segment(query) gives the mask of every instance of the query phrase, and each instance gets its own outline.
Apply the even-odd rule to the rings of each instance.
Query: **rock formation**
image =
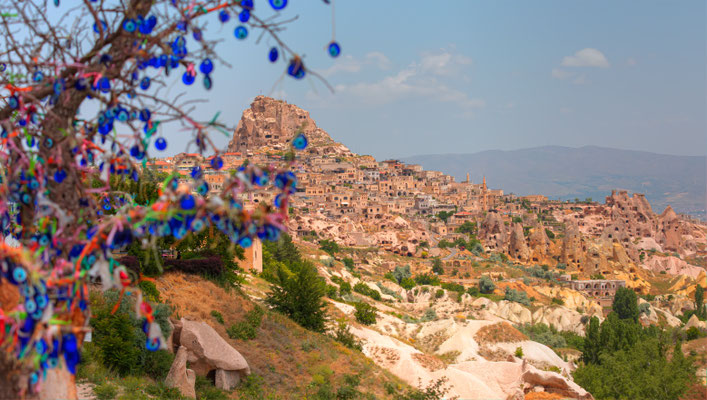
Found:
[[[509,237],[508,230],[499,214],[495,212],[488,212],[479,229],[479,237],[486,247],[493,251],[503,251],[507,248]]]
[[[515,223],[512,228],[510,236],[509,249],[509,255],[512,257],[522,261],[528,261],[530,258],[530,251],[527,245],[523,230],[523,228],[520,223]]]
[[[195,383],[196,377],[195,372],[191,369],[187,369],[187,360],[188,356],[187,348],[184,346],[180,346],[177,352],[171,367],[165,380],[165,385],[169,387],[177,388],[183,396],[191,398],[196,398],[195,387]]]

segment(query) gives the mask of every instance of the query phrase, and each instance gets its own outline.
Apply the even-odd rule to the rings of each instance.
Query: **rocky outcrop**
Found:
[[[179,336],[173,336],[174,346],[181,346],[186,349],[187,360],[195,373],[201,376],[205,376],[213,371],[218,375],[220,374],[223,389],[233,386],[232,382],[239,380],[250,374],[250,369],[245,359],[237,350],[232,347],[212,328],[204,322],[191,321],[183,318],[174,327]],[[226,374],[218,371],[226,371]]]
[[[550,393],[555,393],[566,399],[587,400],[594,400],[593,396],[588,392],[575,383],[565,378],[561,375],[557,373],[549,371],[542,371],[524,361],[522,366],[523,372],[520,378],[521,385],[524,387],[524,392],[537,391],[544,391]],[[523,397],[516,397],[519,399],[523,399]]]
[[[496,212],[488,212],[479,229],[479,237],[486,247],[493,251],[505,251],[508,245],[509,236],[508,229],[505,225],[500,215]]]
[[[264,96],[257,96],[252,102],[250,107],[244,111],[228,147],[228,152],[242,152],[253,151],[265,146],[274,149],[285,149],[297,132],[303,132],[310,143],[316,143],[320,145],[331,145],[335,147],[341,147],[344,152],[349,152],[343,145],[336,144],[324,130],[318,128],[314,120],[310,117],[308,112],[296,106],[283,101]]]
[[[567,265],[578,266],[583,262],[585,248],[580,231],[576,225],[573,224],[567,227],[562,243],[561,256],[561,261]]]
[[[509,249],[509,255],[512,257],[522,261],[526,261],[530,259],[530,251],[527,245],[523,230],[523,227],[518,223],[514,223],[510,236]]]
[[[187,369],[187,360],[188,356],[186,347],[180,346],[177,352],[171,367],[165,380],[165,384],[166,386],[178,389],[182,396],[196,399],[195,386],[196,375],[192,369]]]

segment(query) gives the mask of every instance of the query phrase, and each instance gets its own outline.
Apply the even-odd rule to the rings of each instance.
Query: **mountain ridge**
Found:
[[[474,153],[427,154],[402,157],[401,161],[423,165],[424,169],[439,170],[453,176],[458,180],[465,178],[467,172],[480,181],[480,175],[485,176],[491,186],[520,195],[540,194],[555,199],[570,200],[576,198],[584,199],[590,197],[596,200],[609,195],[613,189],[622,189],[631,192],[644,193],[651,204],[657,211],[671,205],[679,212],[705,218],[706,165],[707,158],[703,156],[683,156],[597,146],[570,147],[550,145],[516,150],[488,150]]]

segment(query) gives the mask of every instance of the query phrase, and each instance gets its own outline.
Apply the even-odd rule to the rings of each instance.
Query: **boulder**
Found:
[[[707,323],[704,321],[700,321],[697,316],[693,314],[689,319],[685,326],[686,330],[692,327],[695,327],[701,329],[707,329]]]
[[[564,398],[582,400],[594,400],[593,396],[581,387],[572,381],[555,372],[539,370],[528,363],[524,361],[523,366],[523,372],[520,378],[521,383],[527,387],[526,391],[530,391],[537,387],[542,387],[543,391],[551,393],[556,393]]]
[[[165,380],[165,385],[169,387],[177,388],[184,397],[196,398],[195,387],[195,382],[196,376],[193,370],[186,368],[188,356],[186,347],[180,346],[177,352],[174,360]]]
[[[210,326],[203,322],[190,321],[183,318],[181,320],[181,332],[178,340],[174,343],[186,347],[189,362],[196,374],[205,376],[210,372],[215,370],[236,371],[243,376],[250,375],[250,369],[246,360],[239,352],[230,345]]]
[[[237,371],[230,371],[226,370],[218,369],[215,374],[215,387],[216,387],[222,390],[229,391],[235,388],[239,384],[240,380],[240,373]]]

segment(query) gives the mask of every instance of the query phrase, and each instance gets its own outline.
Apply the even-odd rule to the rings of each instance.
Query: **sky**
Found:
[[[326,53],[326,46],[332,39],[332,9],[321,1],[291,1],[279,18],[299,17],[280,35],[288,45],[303,55],[307,67],[321,74],[335,90],[332,94],[320,80],[311,76],[301,81],[282,76],[286,63],[269,64],[267,54],[272,42],[255,43],[256,34],[241,42],[233,37],[234,21],[222,26],[213,16],[208,33],[224,39],[217,49],[233,68],[217,65],[213,74],[214,88],[208,92],[200,88],[189,96],[209,100],[195,108],[195,115],[210,119],[219,110],[222,121],[234,127],[254,97],[264,93],[307,109],[319,126],[357,153],[387,158],[436,153],[469,153],[494,149],[508,150],[548,145],[577,146],[593,145],[680,155],[704,155],[707,150],[707,53],[706,8],[704,0],[657,1],[576,0],[492,1],[453,0],[437,1],[335,0],[336,40],[341,44],[342,55],[334,60]],[[186,133],[171,129],[163,134],[170,142],[169,154],[183,150]],[[274,14],[265,0],[256,0],[256,13],[262,17]],[[213,136],[225,146],[228,139],[219,133]],[[173,95],[182,90],[176,83],[169,93]]]

